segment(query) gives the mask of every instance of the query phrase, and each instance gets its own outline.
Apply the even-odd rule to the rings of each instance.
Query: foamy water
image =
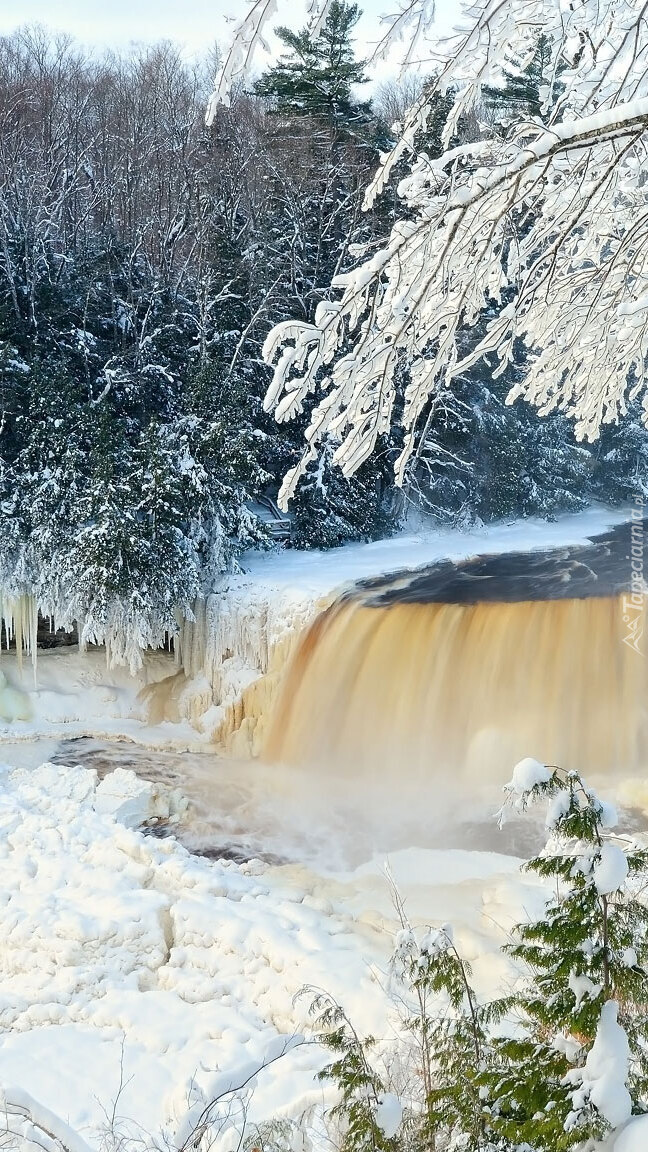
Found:
[[[286,769],[251,761],[231,761],[207,754],[160,752],[129,743],[79,739],[61,743],[45,742],[1,746],[0,759],[33,768],[45,760],[95,769],[101,778],[118,767],[131,769],[140,777],[179,791],[190,801],[186,815],[178,825],[161,824],[149,830],[154,835],[175,835],[191,852],[217,859],[247,860],[255,857],[274,864],[304,864],[324,874],[354,868],[372,858],[386,857],[405,848],[489,851],[525,857],[540,848],[545,838],[542,815],[509,816],[501,829],[496,816],[504,797],[499,783],[466,789],[428,785],[413,792],[405,786],[405,772],[400,786],[380,780],[371,789],[362,781],[329,776],[316,777],[307,769]],[[619,801],[624,809],[624,828],[644,829],[648,798],[644,781],[630,779],[616,783],[598,779],[602,793]],[[502,773],[502,785],[510,774],[508,764]]]

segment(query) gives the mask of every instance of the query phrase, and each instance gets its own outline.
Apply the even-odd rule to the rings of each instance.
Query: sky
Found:
[[[10,32],[20,25],[39,23],[70,34],[86,46],[126,47],[132,42],[150,42],[165,38],[181,43],[189,57],[229,40],[227,16],[240,19],[243,9],[243,0],[0,0],[0,34]],[[394,0],[360,0],[363,16],[357,30],[358,52],[370,54],[372,44],[379,38],[380,16],[386,11],[394,11]],[[277,22],[297,27],[304,23],[304,0],[279,0]],[[447,33],[457,9],[457,0],[438,0],[439,28]],[[267,60],[261,52],[255,63],[262,70]]]

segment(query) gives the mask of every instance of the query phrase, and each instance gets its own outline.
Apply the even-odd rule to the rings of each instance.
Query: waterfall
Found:
[[[445,562],[427,571],[364,584],[319,615],[305,631],[287,668],[262,752],[269,762],[366,777],[417,782],[437,775],[463,782],[501,781],[514,762],[527,755],[590,775],[602,773],[638,774],[648,766],[648,659],[624,641],[626,542],[618,532],[591,547],[472,560],[458,567]]]

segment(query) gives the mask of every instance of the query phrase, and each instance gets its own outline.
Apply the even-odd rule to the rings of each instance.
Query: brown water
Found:
[[[461,783],[505,783],[515,762],[527,755],[596,777],[643,776],[648,765],[648,660],[623,643],[622,599],[612,597],[481,603],[398,603],[372,607],[356,598],[345,598],[315,619],[304,635],[286,672],[263,752],[266,761],[309,770],[313,773],[341,774],[357,781],[390,781],[395,788],[434,780]]]

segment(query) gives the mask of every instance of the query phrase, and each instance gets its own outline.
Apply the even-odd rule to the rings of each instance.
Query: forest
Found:
[[[7,601],[30,595],[63,626],[81,620],[85,641],[128,632],[142,646],[161,644],[203,591],[247,549],[272,545],[267,523],[257,515],[259,498],[276,498],[283,476],[299,461],[309,406],[282,424],[262,404],[272,375],[261,351],[272,326],[288,320],[311,324],[335,277],[357,266],[359,249],[384,244],[401,207],[394,178],[369,210],[363,210],[364,189],[411,102],[427,89],[425,76],[370,85],[354,39],[358,5],[335,2],[318,34],[280,29],[283,56],[236,91],[206,127],[205,112],[217,58],[190,65],[169,41],[124,52],[86,53],[72,40],[32,26],[0,40],[0,512],[3,543],[0,585]],[[417,421],[417,445],[398,487],[393,479],[404,436],[398,426],[381,434],[372,457],[347,476],[333,460],[340,437],[327,432],[290,501],[289,547],[321,548],[388,535],[408,521],[470,525],[504,517],[553,515],[599,500],[620,504],[645,486],[648,439],[636,404],[592,446],[577,442],[571,421],[556,412],[541,417],[524,399],[505,404],[528,355],[520,341],[510,362],[499,374],[487,360],[475,364],[425,404]],[[521,79],[515,76],[457,122],[456,140],[475,140],[483,131],[504,133],[538,107],[545,52],[540,41]],[[440,134],[455,97],[438,96],[420,147],[432,158],[442,151]],[[410,371],[404,361],[396,373],[396,409],[403,406]],[[469,351],[497,308],[460,337]]]

